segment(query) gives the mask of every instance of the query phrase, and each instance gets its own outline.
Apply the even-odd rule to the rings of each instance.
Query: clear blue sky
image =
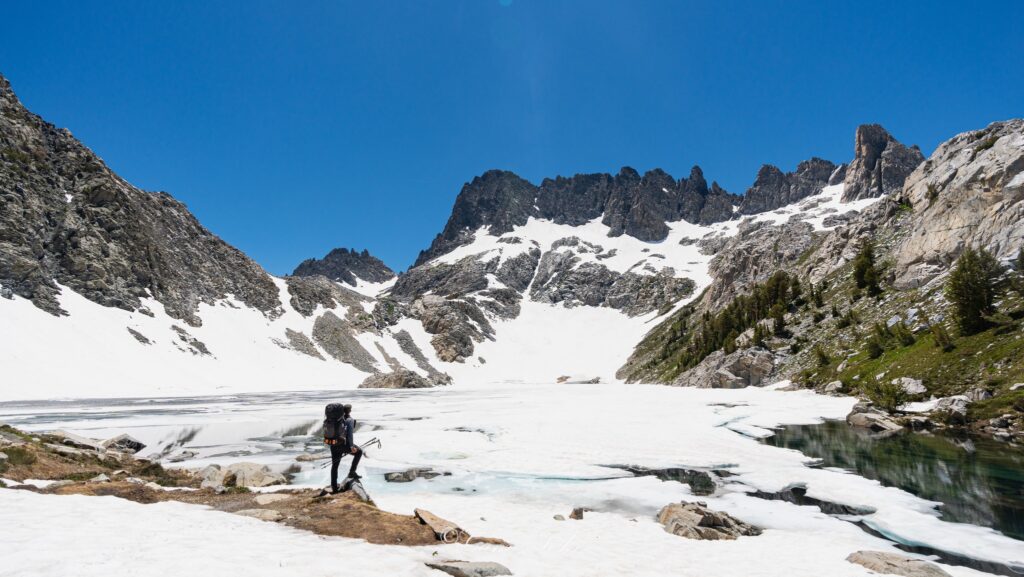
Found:
[[[29,108],[73,132],[128,180],[145,189],[168,191],[186,203],[207,227],[252,256],[272,273],[288,273],[301,260],[339,246],[368,248],[396,269],[405,269],[443,226],[461,184],[489,168],[507,168],[535,182],[547,175],[661,167],[679,178],[695,163],[732,192],[743,193],[763,162],[789,169],[813,154],[839,162],[851,159],[855,126],[879,121],[903,142],[919,144],[926,154],[951,135],[1024,113],[1024,1],[962,2],[583,1],[537,0],[93,2],[6,2],[0,24],[0,69]]]

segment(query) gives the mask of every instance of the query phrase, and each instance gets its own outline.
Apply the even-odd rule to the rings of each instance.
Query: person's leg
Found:
[[[340,460],[344,454],[341,445],[330,445],[331,461],[330,479],[332,490],[337,491],[338,487],[337,479]]]
[[[353,455],[353,460],[349,472],[349,477],[356,477],[356,469],[360,461],[363,454],[362,449],[356,446],[356,451]]]

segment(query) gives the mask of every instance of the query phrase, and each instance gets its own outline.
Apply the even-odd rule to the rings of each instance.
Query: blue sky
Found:
[[[952,134],[1024,114],[1024,2],[859,2],[459,0],[411,2],[354,0],[257,2],[22,2],[5,4],[0,29],[0,67],[27,106],[53,123],[68,128],[131,182],[145,189],[166,190],[185,202],[206,226],[277,274],[289,272],[301,260],[339,246],[368,248],[396,269],[405,269],[443,226],[462,183],[490,168],[507,168],[533,181],[560,174],[661,167],[679,178],[695,164],[732,192],[743,193],[763,162],[791,170],[798,161],[815,155],[839,162],[851,159],[855,126],[879,121],[903,142],[919,144],[926,154]]]

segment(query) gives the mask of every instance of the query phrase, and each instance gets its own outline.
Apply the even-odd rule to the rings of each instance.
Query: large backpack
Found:
[[[325,411],[325,419],[323,423],[324,437],[324,442],[329,445],[340,444],[347,444],[347,433],[345,425],[343,405],[338,403],[331,403],[326,406]]]

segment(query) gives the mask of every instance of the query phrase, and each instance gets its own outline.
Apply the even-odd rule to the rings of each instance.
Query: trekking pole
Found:
[[[382,448],[382,443],[380,439],[375,437],[361,445],[359,445],[359,449],[364,449],[370,446],[376,445],[377,450],[378,449]],[[318,460],[323,461],[328,461],[332,458],[330,456],[326,456],[318,459]],[[320,468],[324,468],[329,464],[326,462],[318,466]],[[341,460],[342,459],[349,454],[347,453],[342,455]],[[364,456],[369,456],[364,453]]]

